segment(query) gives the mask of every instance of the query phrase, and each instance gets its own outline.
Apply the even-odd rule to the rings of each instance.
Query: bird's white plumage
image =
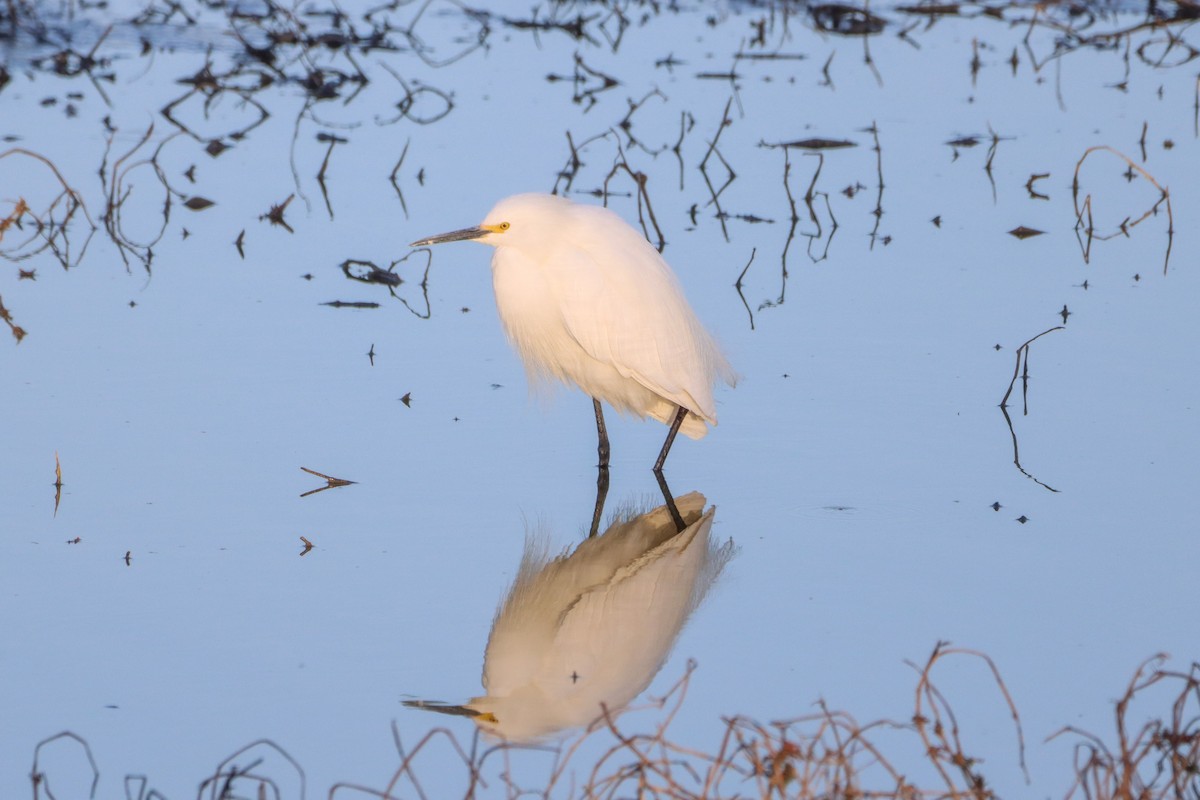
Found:
[[[702,437],[717,418],[711,389],[718,379],[733,385],[736,377],[713,339],[696,317],[668,265],[644,237],[607,208],[577,204],[552,195],[523,194],[501,201],[486,217],[481,228],[507,228],[477,238],[496,248],[492,264],[496,304],[503,327],[533,378],[551,378],[573,384],[620,410],[670,423],[679,405],[690,411],[679,430],[693,438]]]
[[[483,682],[487,695],[473,699],[466,707],[484,716],[474,718],[483,728],[518,742],[536,739],[570,727],[585,725],[602,715],[601,703],[616,715],[648,684],[661,666],[683,626],[733,554],[732,543],[717,547],[710,538],[713,508],[703,514],[704,496],[693,492],[676,500],[687,527],[679,533],[665,506],[614,523],[603,535],[584,541],[571,552],[552,557],[544,540],[535,537],[528,540],[517,576],[494,621],[485,655]]]

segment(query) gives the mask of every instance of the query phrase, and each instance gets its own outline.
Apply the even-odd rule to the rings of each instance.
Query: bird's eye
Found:
[[[510,223],[506,221],[499,223],[498,228],[500,232],[507,231],[510,227]]]

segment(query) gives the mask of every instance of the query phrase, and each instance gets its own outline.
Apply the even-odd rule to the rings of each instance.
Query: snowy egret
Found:
[[[574,551],[552,558],[545,537],[529,536],[514,583],[496,614],[485,652],[483,682],[486,695],[459,706],[423,701],[405,701],[406,706],[471,717],[482,730],[515,742],[535,741],[558,732],[591,723],[605,713],[618,714],[649,684],[664,662],[683,627],[735,552],[731,541],[719,546],[711,540],[714,508],[704,511],[705,497],[695,491],[674,501],[688,525],[680,532],[665,505],[636,516],[627,513],[600,536],[583,541]]]
[[[717,379],[733,385],[736,376],[714,340],[694,314],[669,266],[644,237],[608,208],[578,204],[554,195],[519,194],[498,202],[480,225],[414,241],[414,248],[461,240],[476,240],[496,248],[492,261],[493,285],[501,324],[524,363],[531,381],[554,379],[577,386],[593,398],[599,442],[600,467],[608,467],[610,448],[600,401],[640,417],[649,416],[671,426],[653,470],[660,472],[677,432],[698,440],[717,422],[712,390]]]

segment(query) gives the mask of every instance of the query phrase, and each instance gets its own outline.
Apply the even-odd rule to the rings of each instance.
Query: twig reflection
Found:
[[[48,776],[40,764],[44,749],[60,741],[67,741],[75,743],[83,751],[92,776],[90,787],[89,797],[94,797],[99,783],[100,773],[91,749],[87,741],[78,735],[70,731],[63,731],[38,742],[34,749],[33,762],[29,775],[33,786],[33,792],[35,800],[39,799],[43,790],[51,800],[55,797]]]
[[[61,466],[58,454],[56,450],[55,455],[55,472],[56,480],[54,484],[55,490],[53,517],[56,517],[60,504],[63,484]]]
[[[299,468],[305,472],[326,480],[326,485],[303,493],[299,497],[306,497],[326,490],[332,488],[355,484],[355,481],[333,477],[317,471],[304,467]]]
[[[604,203],[606,207],[609,194],[609,183],[620,171],[626,173],[635,183],[637,190],[637,201],[638,219],[645,237],[649,241],[653,243],[655,239],[651,237],[646,224],[647,217],[653,227],[657,241],[656,247],[660,253],[665,249],[666,241],[655,215],[646,186],[648,178],[644,172],[634,170],[626,160],[623,148],[618,144],[619,161],[617,160],[603,182]]]
[[[743,304],[747,311],[749,318],[751,331],[755,329],[753,312],[750,307],[743,292],[743,280],[753,262],[756,252],[756,248],[752,248],[751,255],[742,271],[735,282],[734,286]],[[789,244],[791,239],[791,233],[789,233]],[[792,229],[794,232],[794,220]],[[784,268],[786,277],[786,265]]]
[[[347,278],[358,282],[383,285],[387,287],[390,295],[401,303],[415,316],[421,319],[429,319],[431,315],[431,307],[428,292],[428,281],[432,260],[432,251],[428,248],[419,248],[392,262],[386,270],[380,268],[371,261],[348,259],[339,266]],[[424,311],[419,311],[403,297],[396,293],[396,289],[406,281],[396,272],[396,268],[418,253],[424,254],[426,262],[419,286],[424,307]]]
[[[716,211],[715,215],[719,221],[724,238],[728,243],[729,237],[726,222],[727,216],[720,206],[720,196],[737,177],[735,172],[717,148],[720,137],[725,128],[732,124],[729,112],[734,98],[730,97],[726,104],[716,133],[709,143],[709,147],[699,165],[699,170],[704,178],[705,183],[710,195],[710,200],[706,204],[714,207]],[[707,167],[709,160],[714,154],[728,173],[719,188],[715,188],[709,175]]]
[[[273,769],[259,770],[265,764],[269,764],[268,759],[281,758],[295,771],[299,785],[298,797],[303,798],[305,794],[306,776],[302,767],[288,752],[270,739],[259,739],[237,750],[219,764],[213,774],[200,783],[197,796],[202,799],[206,794],[213,800],[230,797],[282,797],[291,796],[291,792],[285,792],[272,775]],[[248,755],[257,751],[265,751],[264,756],[248,759]],[[249,785],[246,789],[239,786],[244,783]]]
[[[1008,411],[1008,402],[1019,376],[1022,382],[1023,415],[1028,415],[1028,405],[1027,398],[1029,382],[1028,362],[1030,346],[1034,341],[1052,332],[1065,328],[1061,325],[1048,329],[1029,339],[1016,349],[1016,361],[1013,375],[1008,388],[999,405],[1009,430],[1013,446],[1013,460],[1019,471],[1039,485],[1053,492],[1059,491],[1035,477],[1024,468],[1020,461],[1018,441],[1014,426]]]
[[[1090,254],[1092,241],[1107,241],[1121,236],[1128,237],[1133,229],[1150,217],[1158,214],[1159,208],[1165,205],[1167,220],[1167,242],[1164,255],[1163,274],[1167,274],[1174,235],[1173,218],[1169,189],[1161,185],[1152,175],[1126,155],[1107,145],[1100,145],[1087,148],[1076,164],[1072,187],[1072,193],[1076,218],[1075,229],[1085,263],[1090,263]],[[1095,152],[1107,152],[1124,161],[1127,165],[1130,174],[1135,172],[1150,182],[1159,194],[1159,198],[1136,219],[1126,216],[1117,226],[1117,230],[1105,234],[1097,233],[1093,219],[1093,195],[1087,192],[1080,198],[1080,172],[1086,160]]]
[[[170,220],[173,199],[177,199],[187,206],[192,199],[187,194],[172,187],[159,161],[163,148],[180,134],[171,134],[162,139],[155,147],[149,158],[129,162],[152,138],[155,126],[152,122],[133,147],[114,160],[109,167],[108,159],[117,131],[110,132],[106,144],[105,153],[100,169],[100,175],[106,196],[106,206],[103,218],[105,229],[128,270],[131,258],[139,262],[146,273],[150,273],[154,255],[153,248],[164,236]],[[133,171],[149,166],[163,191],[162,218],[157,230],[147,240],[137,240],[127,232],[122,215],[124,205],[132,195],[135,187],[130,178]],[[212,201],[202,200],[199,209],[212,205]],[[193,202],[190,207],[196,210],[198,206]]]
[[[871,212],[875,219],[874,225],[869,235],[872,251],[877,238],[881,238],[883,245],[889,244],[891,237],[886,235],[878,237],[878,232],[884,212],[882,202],[885,187],[882,163],[882,150],[879,138],[879,130],[873,121],[870,127],[865,130],[872,134],[873,142],[872,148],[876,155],[877,179],[877,192],[875,208]]]
[[[404,196],[397,180],[397,176],[402,166],[412,140],[410,138],[406,142],[401,154],[390,175],[389,180],[395,190],[402,208],[406,221],[409,216]]]
[[[39,153],[18,147],[0,153],[0,160],[22,158],[32,159],[51,171],[56,185],[52,198],[43,206],[34,201],[38,208],[32,208],[26,198],[33,196],[28,194],[16,201],[11,212],[0,222],[0,258],[14,262],[20,262],[46,252],[50,253],[65,271],[80,263],[97,228],[81,196],[66,180],[53,162]],[[70,225],[76,218],[80,214],[88,227],[77,252],[73,252]],[[23,231],[28,226],[29,231],[22,240],[12,242],[12,229]],[[34,183],[27,180],[27,192],[32,190]]]

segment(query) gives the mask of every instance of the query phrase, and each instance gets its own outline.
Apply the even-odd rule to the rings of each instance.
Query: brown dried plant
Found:
[[[330,787],[327,798],[476,797],[663,798],[674,800],[745,798],[812,800],[992,800],[999,797],[982,770],[982,762],[965,750],[958,720],[932,678],[936,667],[949,658],[963,657],[984,663],[1012,718],[1017,738],[1017,761],[1023,774],[1025,745],[1017,709],[994,662],[986,654],[938,642],[923,666],[912,665],[917,674],[912,719],[903,722],[882,720],[863,725],[847,712],[830,709],[822,700],[810,714],[766,723],[741,715],[723,719],[714,750],[681,744],[682,737],[696,738],[698,731],[675,731],[696,665],[689,664],[683,676],[661,697],[620,717],[607,709],[588,730],[555,747],[520,746],[486,739],[476,730],[465,738],[442,726],[428,731],[409,750],[393,722],[393,739],[401,762],[383,789],[340,782]],[[1200,791],[1200,662],[1183,671],[1162,669],[1163,655],[1142,662],[1115,706],[1115,742],[1074,727],[1065,727],[1045,740],[1075,736],[1073,778],[1063,800],[1197,800]],[[284,787],[296,787],[304,796],[304,769],[279,745],[265,738],[240,749],[226,759],[200,785],[199,797],[293,796]],[[34,798],[53,798],[51,780],[41,762],[46,745],[68,739],[79,746],[93,777],[93,797],[99,773],[85,739],[66,731],[37,745],[31,774]],[[550,765],[533,786],[521,786],[514,764],[520,752],[538,751],[551,757]],[[584,742],[602,745],[594,761],[585,762]],[[1144,711],[1149,721],[1134,722],[1134,706]],[[644,730],[647,712],[658,720]],[[162,797],[154,790],[139,797]]]
[[[15,201],[13,209],[0,223],[0,258],[16,263],[48,251],[65,270],[75,266],[82,260],[93,233],[97,229],[80,194],[66,180],[53,162],[41,154],[17,146],[0,153],[0,161],[8,159],[28,159],[46,168],[51,174],[52,198],[43,205],[35,200],[32,206],[24,197]],[[71,223],[81,221],[87,226],[82,235],[82,244],[73,251]],[[26,181],[27,188],[36,193],[44,181],[30,173]],[[17,242],[12,241],[14,230],[24,231],[24,237]],[[81,235],[76,231],[74,239],[79,240]]]
[[[1139,666],[1115,708],[1116,741],[1111,746],[1094,733],[1067,726],[1050,736],[1047,741],[1066,735],[1077,737],[1075,748],[1075,781],[1065,796],[1067,800],[1079,796],[1092,800],[1195,800],[1200,797],[1200,662],[1193,662],[1187,672],[1160,669],[1167,656],[1160,653]],[[1165,693],[1170,702],[1170,715],[1152,718],[1137,727],[1131,720],[1131,706],[1152,692]]]

